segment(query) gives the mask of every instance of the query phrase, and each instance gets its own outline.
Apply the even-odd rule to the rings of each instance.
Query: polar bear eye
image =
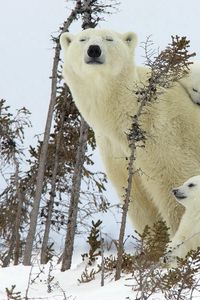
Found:
[[[111,37],[106,37],[106,39],[105,37],[106,41],[113,41],[113,38]]]
[[[88,39],[85,38],[82,38],[78,41],[83,42],[84,42]]]
[[[197,93],[199,91],[197,89],[193,88],[192,90]]]
[[[190,188],[195,186],[195,184],[191,183],[187,185],[189,186],[188,187]]]

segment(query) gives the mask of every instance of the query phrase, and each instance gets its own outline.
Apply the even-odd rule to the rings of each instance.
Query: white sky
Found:
[[[34,135],[43,132],[48,106],[50,95],[50,82],[49,77],[51,73],[52,59],[54,53],[52,49],[51,35],[57,35],[57,29],[68,15],[70,5],[69,1],[61,0],[2,0],[0,13],[0,98],[6,99],[9,105],[14,109],[26,106],[32,113],[32,118],[33,128],[29,130],[27,136],[28,144],[32,143]],[[119,13],[114,15],[108,16],[107,22],[101,23],[99,26],[122,32],[134,31],[138,34],[139,42],[144,42],[150,34],[155,44],[155,48],[160,47],[160,49],[164,48],[171,40],[171,35],[187,36],[191,41],[191,51],[197,52],[196,60],[199,60],[199,54],[200,36],[199,32],[200,24],[200,0],[195,0],[122,0]],[[139,63],[143,62],[143,50],[139,46],[136,51],[136,61]],[[80,29],[76,24],[73,28],[73,32],[78,32]]]

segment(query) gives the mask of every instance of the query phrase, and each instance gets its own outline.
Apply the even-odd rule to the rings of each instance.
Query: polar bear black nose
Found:
[[[174,189],[176,188],[172,189],[172,193],[175,195],[177,195],[178,191],[178,189]]]
[[[88,56],[92,58],[96,58],[100,57],[101,53],[101,48],[97,45],[90,45],[87,51]]]

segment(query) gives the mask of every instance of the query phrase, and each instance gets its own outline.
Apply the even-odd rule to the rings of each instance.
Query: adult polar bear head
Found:
[[[69,79],[71,79],[71,73],[73,73],[80,78],[89,75],[93,76],[99,74],[100,77],[105,74],[107,79],[109,75],[113,77],[118,75],[128,65],[133,64],[133,52],[137,43],[137,38],[136,33],[130,32],[122,34],[107,30],[87,29],[74,36],[67,32],[62,34],[60,40],[61,46],[64,52],[64,77],[68,78],[68,73],[70,73]]]

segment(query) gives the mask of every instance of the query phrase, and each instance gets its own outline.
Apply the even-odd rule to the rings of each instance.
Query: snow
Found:
[[[24,298],[28,284],[30,272],[31,272],[31,278],[35,278],[42,269],[42,273],[34,283],[30,285],[28,296],[29,298],[40,299],[52,299],[59,300],[64,299],[64,292],[67,299],[86,300],[92,299],[99,300],[110,300],[112,299],[119,300],[131,298],[133,295],[131,288],[125,287],[125,277],[115,283],[113,275],[108,278],[105,287],[100,287],[100,274],[98,274],[94,280],[88,283],[80,283],[78,282],[84,269],[83,265],[79,266],[66,272],[60,272],[60,266],[56,266],[52,272],[54,279],[51,283],[52,288],[52,292],[48,294],[47,287],[47,281],[49,269],[49,265],[45,266],[35,266],[34,268],[23,266],[22,265],[4,268],[0,269],[0,300],[7,300],[5,288],[9,288],[10,289],[12,285],[16,285],[16,292],[21,292],[21,296]]]
[[[101,274],[97,273],[94,280],[86,283],[81,283],[78,281],[85,270],[86,266],[86,262],[81,262],[81,255],[76,255],[71,269],[62,273],[60,270],[61,266],[55,261],[51,262],[46,265],[40,265],[36,260],[33,267],[29,267],[21,265],[4,268],[0,268],[0,300],[14,300],[12,299],[27,300],[139,300],[140,298],[137,291],[133,288],[136,284],[131,274],[123,274],[120,280],[116,281],[114,279],[114,273],[106,273],[105,280],[105,285],[101,288]],[[20,298],[9,298],[6,292],[6,288],[11,289],[12,285],[16,286],[13,292],[20,292]],[[162,293],[155,293],[146,299],[151,300],[164,300],[166,299]],[[183,299],[200,299],[200,292],[195,291],[192,296],[190,294]],[[97,269],[95,265],[94,267],[88,267],[88,270]],[[48,280],[52,278],[54,280]],[[48,288],[49,285],[50,291]]]
[[[132,277],[129,275],[124,276],[118,281],[114,281],[114,274],[109,275],[105,280],[105,286],[101,287],[100,283],[101,281],[99,272],[95,277],[95,280],[87,283],[79,283],[78,280],[85,269],[85,264],[84,262],[72,268],[71,270],[63,272],[60,271],[60,265],[55,265],[51,273],[54,278],[50,285],[52,288],[52,292],[47,292],[48,286],[47,284],[50,264],[45,265],[39,265],[35,264],[33,268],[21,265],[4,268],[0,268],[0,300],[9,300],[6,294],[6,288],[10,289],[12,285],[16,285],[15,292],[21,292],[21,298],[24,299],[28,285],[29,277],[33,280],[35,278],[34,283],[31,283],[28,292],[28,299],[41,300],[39,299],[58,300],[63,300],[67,299],[72,300],[135,300],[136,294],[132,289],[130,279],[127,283],[127,278]],[[150,299],[154,300],[157,299],[161,300],[164,299],[162,295],[155,295]]]

